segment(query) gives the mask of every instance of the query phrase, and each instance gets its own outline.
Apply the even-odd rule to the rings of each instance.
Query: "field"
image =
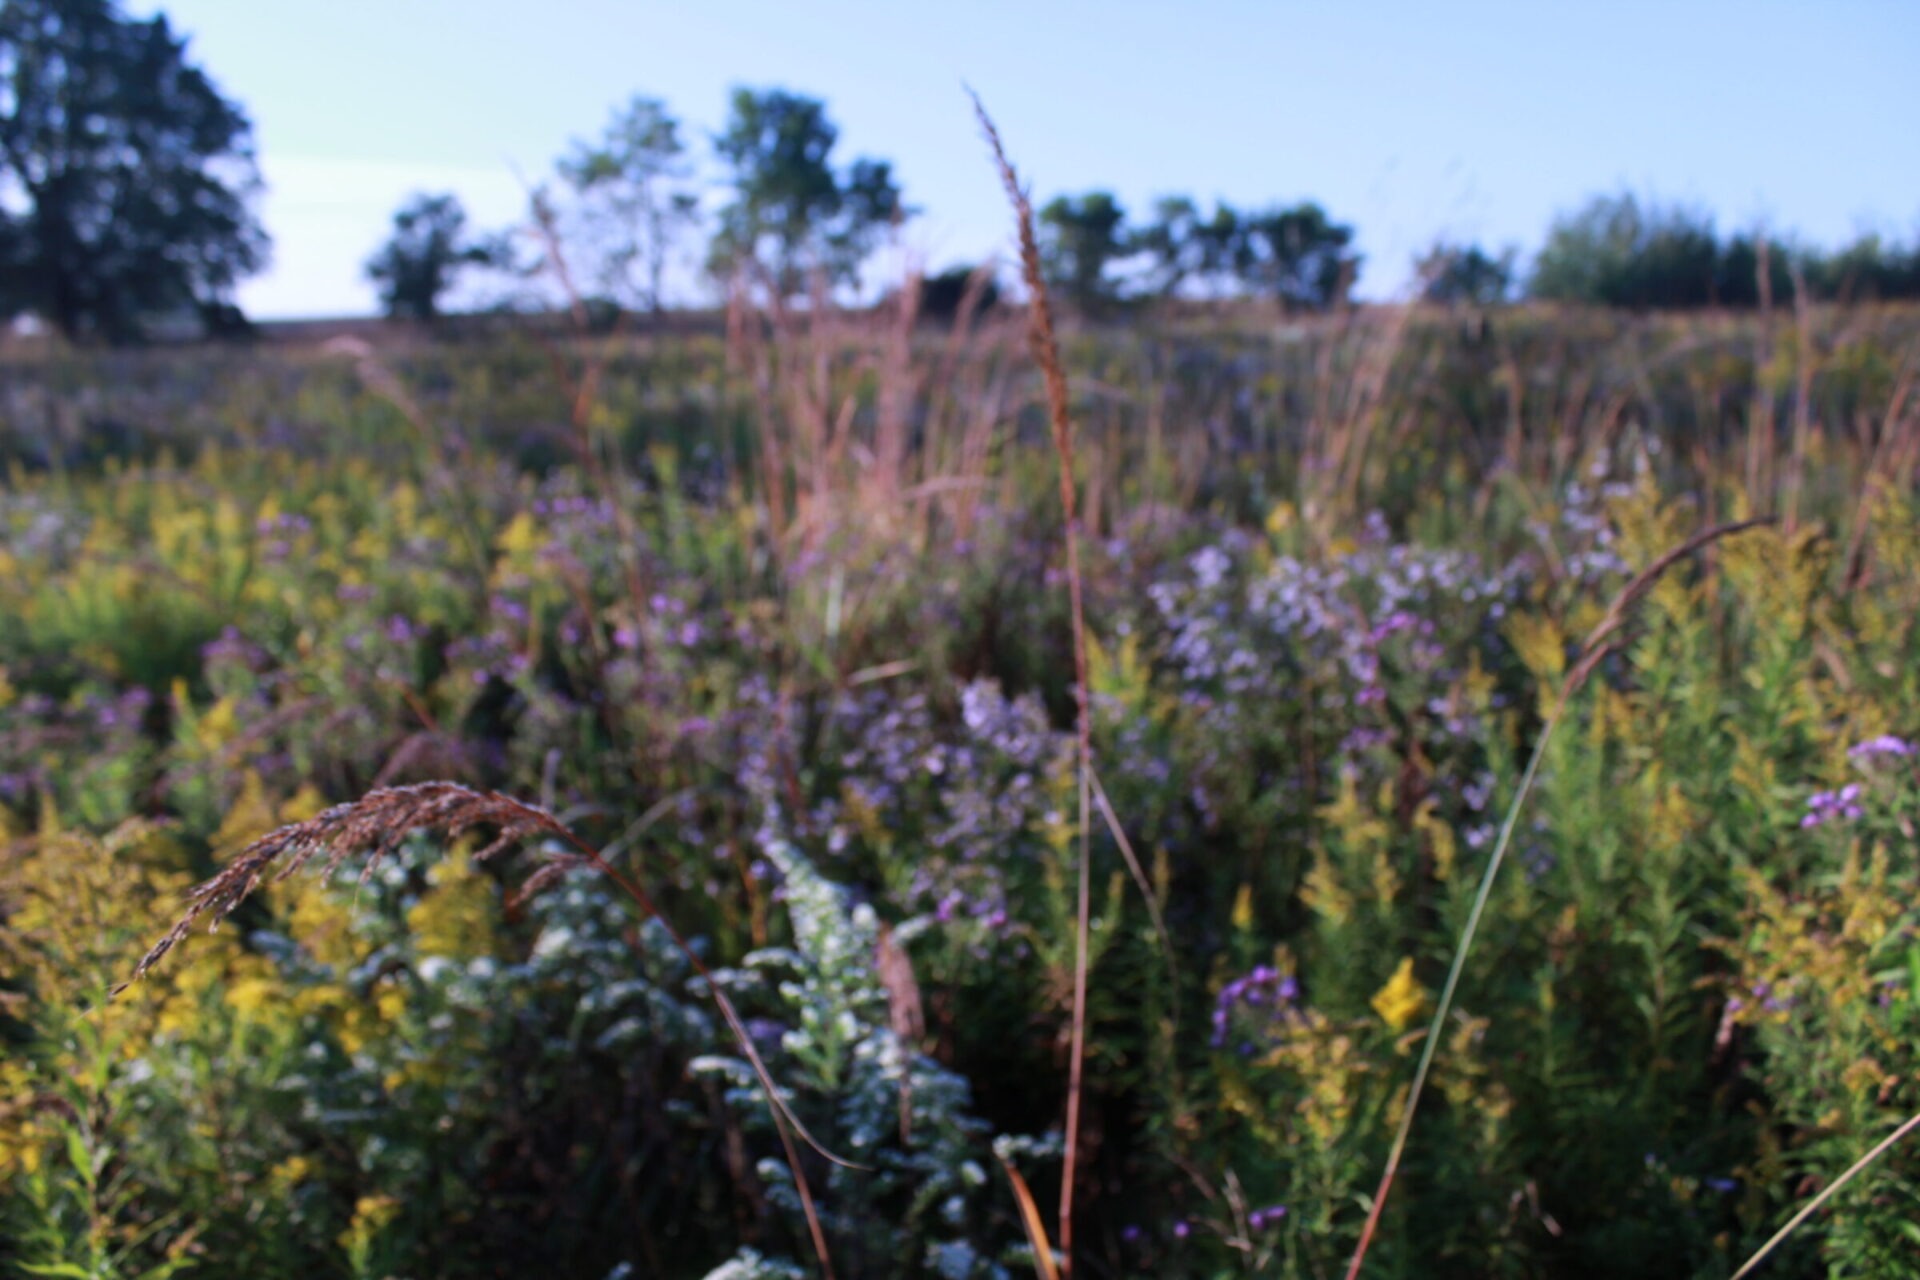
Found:
[[[1920,311],[1895,307],[1653,317],[1515,306],[1487,313],[1371,307],[1298,322],[1249,306],[1066,330],[1079,562],[1070,574],[1047,401],[1017,312],[917,322],[907,306],[870,312],[734,310],[710,332],[490,333],[136,353],[0,354],[0,1267],[70,1277],[790,1276],[965,1276],[1034,1275],[1024,1205],[1056,1236],[1074,1032],[1085,1033],[1072,1229],[1075,1275],[1338,1277],[1357,1245],[1483,871],[1502,855],[1366,1265],[1377,1276],[1724,1276],[1920,1104],[1920,624]],[[1897,1147],[1849,1184],[1769,1261],[1769,1275],[1920,1275],[1920,1147]],[[108,998],[188,908],[181,895],[280,826],[304,821],[305,869],[261,881],[216,932],[208,915],[138,983]],[[1085,607],[1091,774],[1079,769],[1073,578]],[[1082,841],[1089,852],[1085,1008],[1074,1017]]]

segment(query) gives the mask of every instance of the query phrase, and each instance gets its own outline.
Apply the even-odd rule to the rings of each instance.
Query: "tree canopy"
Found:
[[[70,338],[124,342],[141,338],[156,318],[195,312],[217,318],[231,315],[231,288],[266,263],[269,243],[250,206],[259,185],[249,118],[187,57],[186,40],[174,33],[164,16],[130,20],[109,0],[0,0],[0,281],[0,313],[39,313]]]
[[[698,221],[698,198],[689,184],[690,171],[678,121],[661,100],[638,95],[613,114],[599,140],[577,143],[557,168],[576,200],[575,221],[591,258],[585,275],[589,284],[614,304],[658,310],[662,304],[666,266],[676,235]]]
[[[1185,196],[1168,196],[1157,200],[1152,221],[1133,235],[1130,245],[1147,258],[1148,285],[1163,298],[1172,296],[1185,286],[1197,285],[1212,291],[1232,275],[1236,250],[1242,239],[1240,215],[1229,205],[1217,203],[1211,218],[1203,218],[1196,203]]]
[[[1418,260],[1415,265],[1423,301],[1441,305],[1467,304],[1484,307],[1497,305],[1507,300],[1514,283],[1514,251],[1510,249],[1495,257],[1476,245],[1439,244]]]
[[[1643,202],[1631,194],[1596,197],[1575,212],[1556,219],[1536,263],[1529,292],[1541,299],[1633,308],[1705,306],[1714,301],[1719,247],[1710,217],[1693,210]]]
[[[1355,233],[1350,225],[1334,222],[1316,202],[1244,214],[1240,224],[1240,241],[1234,255],[1234,272],[1251,290],[1274,298],[1287,310],[1321,310],[1346,302],[1360,266],[1360,256],[1348,252]]]
[[[1094,191],[1078,196],[1059,196],[1048,203],[1038,212],[1038,230],[1042,267],[1050,289],[1059,292],[1073,307],[1090,314],[1110,309],[1120,300],[1121,286],[1110,274],[1112,267],[1131,254],[1124,207],[1107,191]]]
[[[716,270],[726,271],[754,260],[767,267],[781,293],[798,293],[816,273],[830,283],[858,283],[858,270],[885,228],[909,215],[889,162],[860,157],[841,174],[831,164],[839,133],[820,100],[779,89],[757,91],[742,88],[733,93],[727,126],[715,140],[716,153],[730,172],[735,198],[721,213],[711,261]]]
[[[388,317],[431,322],[439,317],[439,301],[465,267],[501,264],[505,256],[504,246],[492,241],[471,237],[466,232],[467,214],[457,197],[451,194],[416,194],[394,214],[391,238],[366,264],[366,275],[379,285],[384,308]]]

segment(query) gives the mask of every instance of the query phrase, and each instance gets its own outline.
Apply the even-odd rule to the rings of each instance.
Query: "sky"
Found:
[[[964,91],[978,90],[1037,197],[1107,188],[1135,215],[1168,192],[1248,206],[1313,199],[1358,230],[1362,297],[1389,298],[1406,285],[1413,256],[1440,239],[1535,251],[1552,219],[1597,193],[1629,191],[1708,210],[1724,231],[1761,226],[1831,248],[1869,230],[1911,239],[1920,225],[1920,5],[1908,0],[1668,0],[1664,3],[1401,3],[1000,0],[806,0],[331,0],[326,5],[236,0],[128,1],[136,15],[163,10],[191,39],[190,54],[252,117],[266,191],[260,213],[275,246],[271,269],[240,287],[240,304],[258,318],[371,314],[377,298],[360,270],[409,193],[453,191],[479,228],[507,227],[524,213],[526,184],[546,179],[573,139],[596,136],[615,107],[639,92],[663,99],[682,120],[718,201],[723,197],[709,148],[733,86],[785,88],[823,98],[842,135],[834,159],[888,158],[919,215],[908,228],[907,249],[930,268],[1009,254],[1010,219]]]

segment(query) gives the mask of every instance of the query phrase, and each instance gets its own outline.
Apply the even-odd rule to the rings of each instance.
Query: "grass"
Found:
[[[0,497],[0,793],[9,839],[0,871],[0,1034],[5,1035],[0,1264],[91,1274],[489,1274],[503,1266],[575,1273],[781,1275],[800,1260],[845,1274],[1333,1274],[1731,1274],[1758,1249],[1785,1275],[1838,1267],[1905,1275],[1917,1167],[1897,1139],[1915,1109],[1914,763],[1916,606],[1914,312],[1802,308],[1788,329],[1766,318],[1372,312],[1275,327],[1264,315],[1182,315],[1104,331],[1037,314],[1023,358],[1016,316],[967,314],[951,333],[918,324],[910,289],[871,315],[737,298],[729,336],[522,337],[321,351],[14,358],[0,443],[12,465]],[[107,1004],[199,880],[190,908],[233,924]],[[270,882],[305,859],[358,877],[294,894]],[[468,826],[524,840],[533,870],[514,879]]]

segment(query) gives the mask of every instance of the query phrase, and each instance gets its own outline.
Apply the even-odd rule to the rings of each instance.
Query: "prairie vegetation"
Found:
[[[723,333],[549,338],[516,328],[459,342],[8,356],[0,402],[0,913],[0,1260],[35,1275],[732,1275],[840,1274],[1013,1275],[1034,1270],[1022,1205],[1055,1232],[1074,1000],[1079,849],[1091,852],[1072,1263],[1082,1275],[1338,1275],[1355,1248],[1476,888],[1545,723],[1556,716],[1434,1052],[1431,1080],[1366,1261],[1376,1275],[1723,1275],[1920,1104],[1916,731],[1920,731],[1918,313],[1897,307],[1638,316],[1592,311],[1351,308],[1308,320],[1224,307],[1061,333],[1074,424],[1092,780],[1082,807],[1058,455],[1019,315],[962,302],[953,324],[916,323],[911,288],[873,313],[738,302]],[[1776,1274],[1910,1274],[1920,1152],[1896,1146],[1770,1259]],[[185,909],[181,894],[287,823],[344,868],[260,885],[213,935],[197,929],[139,983],[108,999]],[[1677,559],[1617,620],[1562,708],[1571,666],[1634,576],[1707,527],[1774,516]]]

